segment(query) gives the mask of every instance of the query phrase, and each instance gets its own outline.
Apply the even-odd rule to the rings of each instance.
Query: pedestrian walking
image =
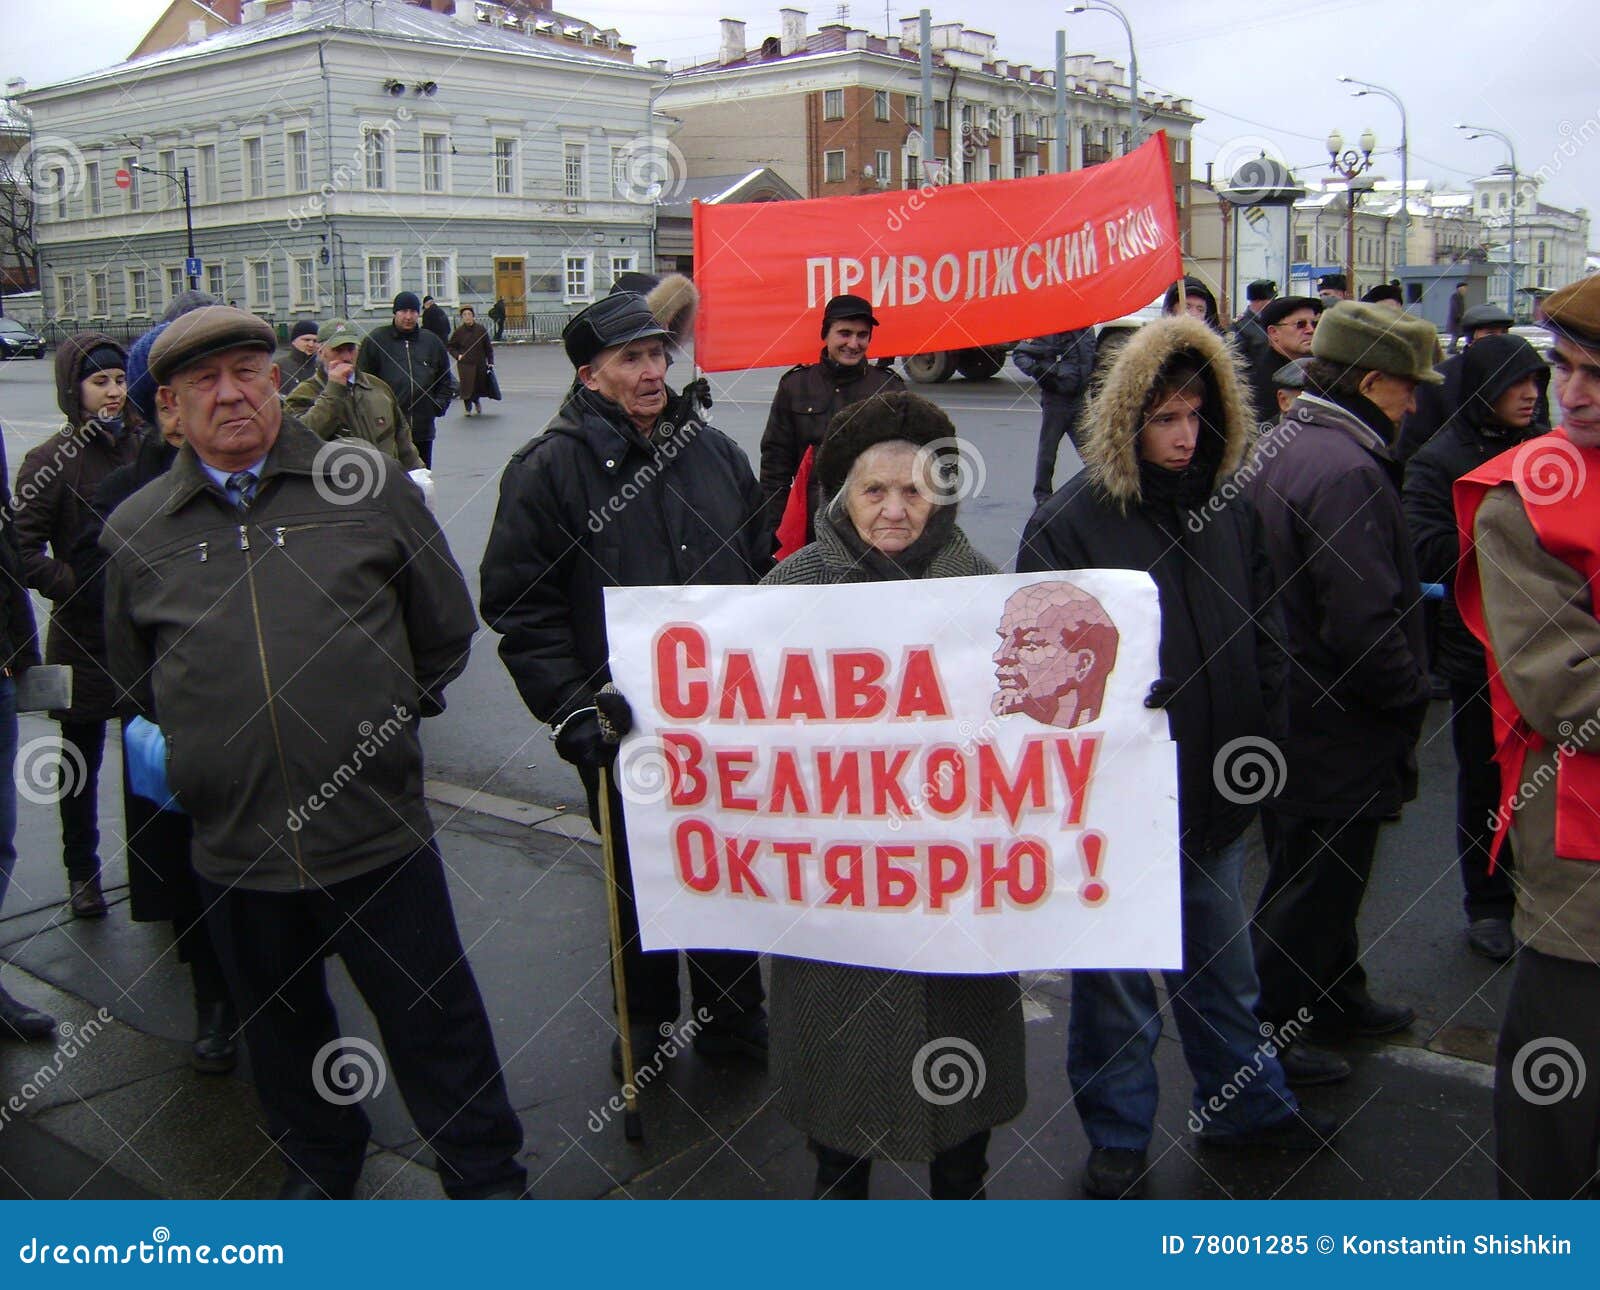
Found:
[[[1224,340],[1199,318],[1171,317],[1147,324],[1121,349],[1084,416],[1084,470],[1033,514],[1018,550],[1018,572],[1082,568],[1146,570],[1156,582],[1161,613],[1160,681],[1147,702],[1166,710],[1178,751],[1183,968],[1162,974],[1193,1082],[1191,1123],[1202,1146],[1317,1150],[1335,1133],[1335,1121],[1299,1107],[1275,1044],[1265,1044],[1254,1011],[1260,996],[1241,887],[1254,805],[1228,790],[1227,759],[1234,748],[1284,737],[1288,659],[1254,509],[1235,489],[1222,493],[1250,452],[1255,430],[1241,380]],[[1141,1193],[1157,1108],[1156,1048],[1162,1027],[1160,1002],[1148,971],[1073,971],[1067,1062],[1075,1104],[1091,1145],[1083,1186],[1091,1197],[1116,1198]],[[1295,1054],[1301,1083],[1329,1082],[1351,1071],[1338,1056],[1301,1046]]]
[[[1284,768],[1262,808],[1269,867],[1254,919],[1254,950],[1262,991],[1260,1017],[1280,1032],[1307,1012],[1314,1019],[1299,1038],[1322,1045],[1398,1033],[1415,1021],[1411,1007],[1374,998],[1369,991],[1355,926],[1374,862],[1380,825],[1416,794],[1414,748],[1429,698],[1420,587],[1402,507],[1394,438],[1418,382],[1438,380],[1431,366],[1436,337],[1432,325],[1376,305],[1345,301],[1324,312],[1315,332],[1305,391],[1261,441],[1246,492],[1257,510],[1284,620],[1290,659],[1288,726],[1274,759]]]
[[[1555,394],[1562,413],[1559,429],[1509,449],[1461,479],[1454,490],[1462,547],[1455,592],[1463,621],[1485,647],[1501,769],[1498,834],[1514,838],[1516,857],[1514,929],[1524,946],[1518,953],[1498,1043],[1494,1091],[1495,1156],[1502,1198],[1577,1199],[1600,1192],[1600,1084],[1592,1064],[1600,1048],[1600,833],[1593,805],[1600,800],[1600,759],[1589,736],[1600,701],[1600,623],[1593,589],[1600,580],[1600,279],[1588,278],[1551,294],[1545,301],[1545,324],[1551,331]]]
[[[76,542],[93,516],[92,498],[109,474],[132,461],[137,449],[137,414],[126,408],[126,354],[121,346],[102,333],[82,332],[66,338],[57,348],[55,370],[58,403],[67,420],[62,427],[27,453],[19,469],[15,497],[15,532],[26,583],[52,602],[45,661],[72,667],[71,708],[49,714],[60,724],[62,747],[58,778],[63,855],[72,914],[84,918],[104,917],[109,910],[101,888],[98,782],[108,721],[116,717],[114,688],[103,663],[83,642],[98,634],[98,606],[80,598],[71,556]]]
[[[1017,368],[1040,386],[1042,419],[1036,457],[1033,496],[1036,507],[1051,495],[1060,442],[1064,436],[1077,446],[1075,427],[1095,365],[1096,339],[1093,328],[1083,328],[1026,340],[1017,346],[1012,356]]]
[[[501,478],[499,501],[480,570],[482,616],[501,637],[500,656],[533,716],[549,727],[558,755],[578,769],[596,829],[606,809],[616,853],[621,944],[609,948],[622,956],[635,1063],[647,1065],[680,1015],[679,956],[673,951],[641,951],[621,792],[613,779],[607,802],[599,797],[599,772],[616,758],[616,744],[603,737],[595,696],[610,681],[602,591],[608,585],[750,585],[770,563],[760,540],[760,494],[744,453],[727,437],[703,423],[693,401],[666,386],[668,332],[639,293],[620,292],[603,297],[567,323],[562,342],[578,378],[546,429],[513,455]],[[766,1060],[768,1035],[757,955],[734,951],[692,951],[686,954],[693,1009],[711,1018],[693,1036],[699,1054]],[[613,1070],[621,1075],[621,1037],[612,1046]]]
[[[1452,593],[1461,547],[1452,496],[1455,481],[1541,431],[1535,425],[1536,410],[1550,371],[1529,342],[1515,336],[1493,336],[1474,343],[1462,356],[1461,407],[1450,412],[1445,425],[1405,466],[1404,507],[1421,579],[1447,588],[1439,611],[1434,671],[1448,682],[1451,707],[1451,735],[1457,765],[1455,841],[1464,894],[1466,944],[1474,952],[1497,962],[1510,958],[1515,949],[1511,923],[1515,903],[1513,847],[1503,845],[1494,864],[1490,856],[1501,792],[1484,649],[1463,624]]]
[[[474,310],[469,306],[461,309],[460,324],[448,337],[447,348],[457,363],[457,379],[465,415],[481,414],[481,399],[488,398],[498,400],[500,396],[494,373],[493,345],[487,329],[477,322]]]
[[[928,1195],[935,1199],[983,1199],[991,1130],[1019,1115],[1027,1100],[1020,988],[1015,974],[953,975],[893,971],[776,956],[772,960],[773,1070],[776,1106],[806,1137],[818,1161],[814,1194],[818,1199],[866,1199],[873,1159],[929,1163]],[[998,572],[958,528],[956,500],[940,489],[941,469],[930,464],[929,449],[950,463],[960,463],[955,427],[939,408],[910,392],[892,391],[838,414],[818,454],[816,475],[827,502],[815,518],[816,540],[778,565],[763,581],[767,585],[822,585],[986,575]],[[917,1090],[930,1045],[967,1050],[986,1076],[972,1097],[930,1099]]]
[[[194,822],[193,860],[230,991],[240,1013],[268,1133],[287,1162],[280,1198],[350,1198],[363,1168],[371,1126],[355,1101],[324,1096],[346,1048],[324,977],[324,956],[338,954],[378,1025],[388,1065],[419,1133],[437,1157],[445,1193],[460,1199],[522,1194],[521,1127],[509,1101],[484,1006],[462,948],[423,790],[420,718],[442,711],[444,687],[464,669],[476,623],[464,579],[423,500],[386,456],[353,446],[350,460],[329,459],[319,438],[284,411],[276,390],[271,327],[243,311],[213,306],[176,319],[150,352],[160,407],[176,410],[185,440],[170,470],[115,509],[101,539],[108,557],[105,624],[111,670],[139,712],[164,733],[171,790]]]
[[[504,300],[497,296],[487,315],[494,327],[494,341],[498,342],[503,340],[507,312]]]
[[[437,337],[443,342],[447,342],[451,331],[447,314],[431,295],[425,295],[422,300],[422,308],[420,316],[420,323],[422,327]]]
[[[393,323],[372,330],[360,344],[356,370],[379,377],[391,388],[409,422],[412,440],[424,465],[431,468],[437,418],[444,415],[456,393],[448,352],[442,339],[419,326],[420,301],[413,292],[401,291],[393,300]]]

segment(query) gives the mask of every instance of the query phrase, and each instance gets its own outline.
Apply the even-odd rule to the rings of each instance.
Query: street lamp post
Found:
[[[1514,319],[1517,315],[1515,304],[1517,285],[1516,211],[1519,191],[1519,174],[1514,145],[1508,134],[1494,128],[1463,124],[1457,124],[1456,128],[1468,132],[1468,139],[1475,139],[1487,136],[1503,142],[1508,149],[1511,171],[1511,195],[1508,234],[1508,274],[1507,309]]]
[[[183,167],[177,173],[132,162],[131,169],[164,178],[178,185],[182,195],[186,229],[186,245],[187,267],[191,267],[196,258],[195,253],[189,173],[188,167]],[[187,274],[190,289],[198,288],[198,276],[192,273]]]
[[[1347,76],[1340,76],[1340,82],[1362,87],[1351,91],[1357,97],[1374,94],[1387,98],[1398,108],[1401,120],[1400,160],[1402,195],[1401,215],[1402,245],[1397,267],[1405,267],[1409,262],[1409,243],[1410,227],[1408,173],[1409,142],[1407,113],[1404,104],[1394,92],[1378,85]]]
[[[1089,2],[1075,5],[1067,9],[1068,15],[1085,13],[1092,9],[1103,10],[1112,14],[1122,23],[1128,38],[1130,57],[1130,109],[1131,145],[1137,147],[1140,142],[1141,128],[1138,89],[1138,68],[1136,48],[1130,23],[1123,10],[1109,0],[1089,0]]]
[[[1355,217],[1357,192],[1356,179],[1371,167],[1371,153],[1376,146],[1376,137],[1370,129],[1364,129],[1358,141],[1359,153],[1356,148],[1345,149],[1343,135],[1335,128],[1326,139],[1326,146],[1330,156],[1330,169],[1345,180],[1347,188],[1347,231],[1346,270],[1347,288],[1353,299],[1356,291],[1355,260]]]

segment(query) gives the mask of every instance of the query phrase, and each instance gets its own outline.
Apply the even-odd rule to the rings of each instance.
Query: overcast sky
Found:
[[[1323,138],[1336,126],[1351,140],[1369,125],[1379,138],[1381,177],[1398,179],[1399,113],[1381,97],[1352,98],[1336,78],[1343,73],[1384,85],[1404,99],[1410,118],[1412,176],[1459,188],[1507,159],[1495,140],[1470,141],[1452,127],[1458,120],[1496,127],[1513,137],[1520,169],[1548,175],[1540,196],[1552,204],[1600,211],[1600,15],[1591,0],[1551,0],[1515,5],[1499,0],[1206,0],[1120,0],[1137,40],[1142,82],[1191,98],[1204,119],[1195,132],[1194,171],[1203,179],[1207,162],[1217,162],[1219,175],[1263,149],[1296,167],[1303,181],[1315,182],[1327,165]],[[0,0],[0,74],[41,84],[121,61],[167,4],[165,0]],[[614,26],[639,49],[638,60],[711,58],[718,48],[720,16],[744,18],[751,46],[779,30],[778,7],[747,7],[738,0],[678,0],[647,4],[561,0],[559,8],[602,26]],[[1092,53],[1126,63],[1127,40],[1116,18],[1105,12],[1066,16],[1066,7],[1029,0],[931,5],[933,21],[962,21],[997,35],[997,55],[1041,67],[1053,65],[1055,29],[1066,27],[1069,53]],[[848,5],[849,21],[883,34],[887,15],[881,2]],[[795,3],[809,12],[811,29],[836,19],[840,5]],[[889,9],[895,25],[917,10],[896,4]]]

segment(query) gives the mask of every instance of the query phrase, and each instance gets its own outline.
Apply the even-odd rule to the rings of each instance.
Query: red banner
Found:
[[[1106,321],[1147,305],[1183,274],[1176,211],[1165,134],[1159,132],[1133,153],[1115,161],[1065,174],[803,201],[694,206],[695,278],[702,294],[696,322],[696,363],[707,372],[816,361],[822,308],[835,293],[868,297],[880,325],[871,339],[874,358],[1003,343]]]

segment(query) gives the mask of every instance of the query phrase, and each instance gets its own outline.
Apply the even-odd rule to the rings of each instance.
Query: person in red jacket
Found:
[[[1456,577],[1456,599],[1463,621],[1485,646],[1501,789],[1495,848],[1511,835],[1518,860],[1513,928],[1521,943],[1497,1050],[1494,1110],[1500,1196],[1578,1199],[1600,1186],[1600,964],[1600,645],[1595,587],[1600,584],[1600,278],[1590,278],[1556,292],[1545,303],[1556,394],[1563,413],[1559,428],[1510,449],[1456,482],[1455,503],[1462,554]]]

